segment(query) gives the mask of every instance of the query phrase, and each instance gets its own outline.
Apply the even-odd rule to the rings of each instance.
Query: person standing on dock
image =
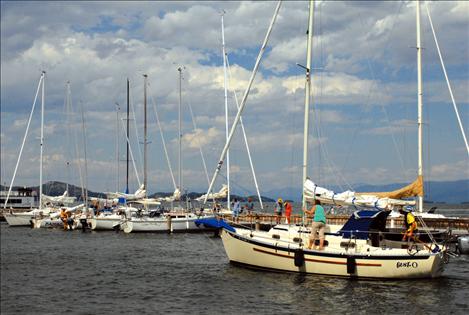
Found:
[[[284,205],[285,209],[285,213],[286,219],[288,224],[290,225],[291,219],[292,208],[292,204],[290,203],[291,202],[285,201]]]
[[[315,200],[315,205],[309,211],[304,208],[304,212],[310,215],[313,219],[309,241],[308,245],[308,249],[314,248],[315,250],[316,246],[315,241],[317,237],[316,236],[317,232],[319,235],[319,250],[322,250],[324,247],[325,232],[326,222],[326,217],[324,209],[321,204],[320,200]]]
[[[240,211],[240,203],[236,197],[233,202],[233,220],[238,223]]]
[[[250,215],[251,215],[254,210],[254,204],[251,197],[248,197],[247,203],[246,203],[245,207],[247,211],[247,214]]]
[[[280,224],[281,223],[281,219],[283,211],[283,202],[282,198],[278,198],[277,202],[274,209],[276,217],[276,224]]]

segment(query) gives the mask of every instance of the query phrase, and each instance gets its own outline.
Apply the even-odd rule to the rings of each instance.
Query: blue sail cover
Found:
[[[229,231],[234,232],[235,232],[235,229],[222,219],[212,218],[205,218],[201,219],[197,219],[194,223],[198,226],[203,225],[208,228],[214,228],[219,229],[223,228]]]
[[[349,238],[354,237],[358,239],[368,239],[370,230],[384,231],[386,224],[386,219],[390,212],[388,211],[362,210],[360,210],[353,213],[349,219],[338,233],[338,234],[343,236],[345,238]]]

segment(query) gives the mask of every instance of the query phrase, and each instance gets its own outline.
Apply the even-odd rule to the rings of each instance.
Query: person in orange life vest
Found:
[[[64,208],[62,208],[60,214],[60,218],[63,223],[64,230],[67,230],[68,228],[67,220],[67,216],[66,209]]]
[[[286,201],[284,202],[285,214],[287,221],[287,223],[290,224],[291,220],[292,206],[290,202]]]
[[[414,215],[410,212],[406,211],[401,207],[399,211],[404,217],[404,224],[406,228],[406,230],[403,236],[402,241],[406,241],[406,239],[410,239],[414,237],[413,234],[414,232],[417,228],[417,224]]]

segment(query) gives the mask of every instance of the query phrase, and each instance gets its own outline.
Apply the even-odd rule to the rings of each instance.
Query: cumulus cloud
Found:
[[[256,56],[274,10],[274,2],[65,2],[25,3],[16,1],[1,3],[1,82],[2,168],[13,165],[35,93],[41,70],[46,70],[46,148],[51,163],[61,164],[60,154],[69,151],[63,138],[70,128],[78,144],[78,151],[83,154],[81,109],[83,105],[91,172],[90,185],[96,190],[113,187],[116,136],[121,148],[125,147],[124,131],[120,127],[116,130],[116,101],[121,106],[120,118],[124,118],[126,99],[126,78],[131,79],[131,143],[138,161],[143,132],[143,73],[149,74],[149,93],[155,101],[172,158],[176,155],[179,66],[184,66],[182,86],[183,108],[183,138],[187,157],[188,183],[197,186],[203,172],[190,170],[201,167],[193,158],[200,142],[206,151],[209,165],[215,165],[224,143],[224,101],[220,11],[224,9],[226,44],[231,63],[232,79],[229,83],[229,115],[231,124],[236,111],[232,90],[236,91],[240,101],[246,88]],[[412,124],[407,109],[416,104],[415,71],[415,50],[408,47],[415,45],[415,4],[391,2],[319,2],[316,8],[313,50],[313,103],[322,128],[321,143],[330,149],[332,161],[341,158],[353,135],[359,134],[368,149],[350,156],[364,163],[369,163],[370,146],[374,153],[390,146],[382,141],[382,135],[410,129]],[[262,163],[260,177],[270,186],[277,170],[286,167],[285,156],[294,156],[294,163],[300,164],[302,142],[304,87],[304,73],[295,63],[305,64],[307,2],[284,2],[267,50],[247,102],[243,116],[253,153]],[[465,121],[468,99],[466,58],[469,48],[459,42],[468,37],[467,2],[432,2],[430,7],[458,102]],[[448,113],[439,105],[447,104],[447,92],[443,77],[435,74],[439,67],[425,15],[422,14],[425,70],[424,97],[434,116],[425,117],[429,125],[441,124],[440,130],[447,125],[440,118]],[[153,167],[162,165],[161,144],[149,98],[149,136],[152,142],[149,149],[155,159]],[[38,115],[34,115],[28,144],[35,147],[25,149],[25,161],[37,162]],[[72,99],[76,116],[70,124],[63,114],[66,81],[71,81]],[[357,181],[371,180],[372,172],[393,181],[394,169],[375,168],[370,174],[363,170],[350,177]],[[151,182],[169,178],[167,168],[152,171]],[[37,172],[36,166],[24,165],[24,178],[32,179]],[[187,106],[191,103],[199,129],[193,130]],[[243,145],[238,131],[233,146],[234,153]],[[61,177],[64,172],[50,166],[50,177]],[[381,107],[386,107],[390,119],[382,119]],[[357,133],[352,130],[358,126],[370,128]],[[238,162],[240,175],[247,166]],[[280,142],[283,154],[275,154]],[[311,140],[311,149],[319,144]],[[455,179],[458,173],[448,171]],[[462,157],[464,152],[454,151]]]

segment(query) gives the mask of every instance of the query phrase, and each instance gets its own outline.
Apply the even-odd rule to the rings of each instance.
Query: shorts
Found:
[[[239,217],[239,211],[233,210],[233,216],[235,217]]]
[[[312,225],[310,237],[311,241],[312,240],[316,239],[316,233],[319,232],[319,239],[324,239],[325,237],[325,223],[321,222],[313,222]]]

